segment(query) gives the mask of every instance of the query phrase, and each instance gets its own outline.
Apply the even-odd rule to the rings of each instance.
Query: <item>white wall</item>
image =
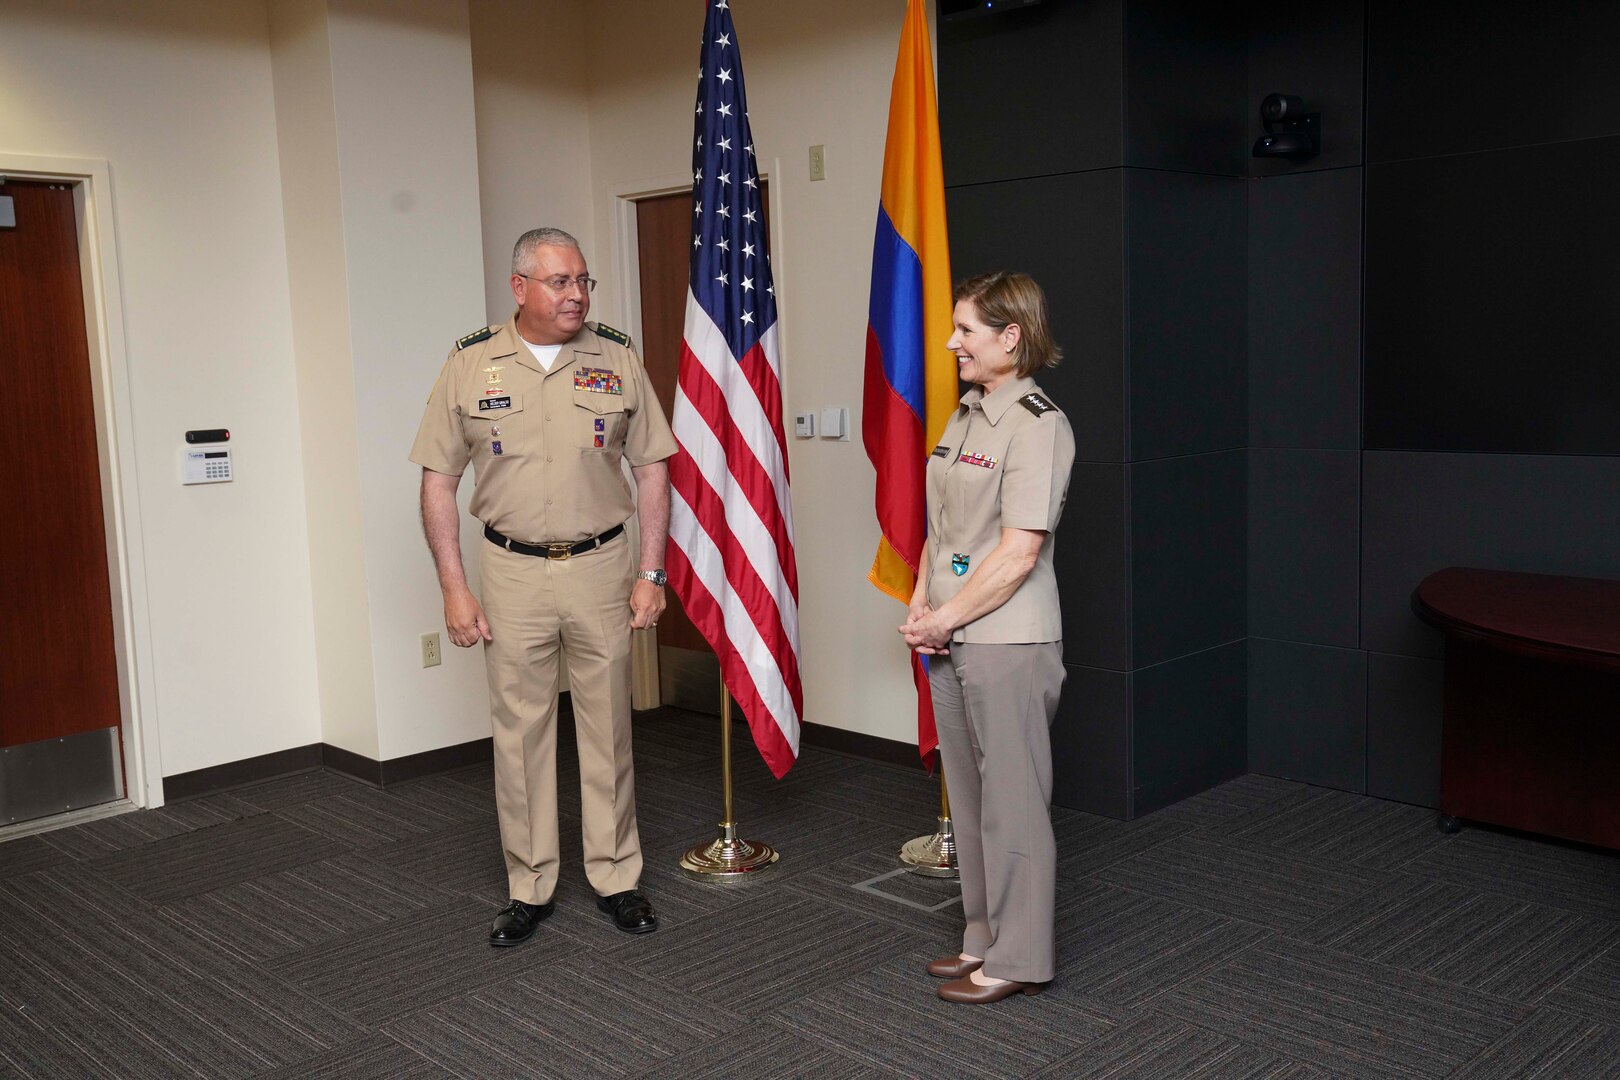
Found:
[[[830,0],[814,4],[746,0],[733,4],[757,159],[770,175],[773,259],[779,301],[786,411],[843,405],[851,410],[851,441],[790,440],[805,694],[805,720],[902,741],[915,740],[915,702],[905,649],[894,630],[905,611],[865,581],[877,545],[873,472],[859,438],[868,288],[890,90],[905,0]],[[657,0],[594,0],[590,5],[590,137],[596,242],[592,268],[604,282],[593,310],[615,326],[629,323],[614,246],[617,195],[689,182],[702,6]],[[808,181],[808,146],[826,147],[827,180]]]
[[[552,225],[574,234],[595,267],[586,42],[588,0],[471,0],[470,15],[488,320],[492,323],[507,320],[514,306],[509,283],[510,252],[518,236],[532,228]]]
[[[319,740],[301,458],[265,7],[262,0],[177,0],[138,6],[116,0],[4,0],[0,19],[0,152],[109,160],[121,261],[126,347],[136,461],[143,526],[150,618],[151,659],[164,774],[174,774]],[[178,460],[186,428],[230,427],[238,481],[227,485],[181,487]]]
[[[379,752],[374,676],[360,509],[359,447],[339,160],[326,0],[273,0],[269,7],[273,77],[290,288],[312,586],[313,630],[320,709],[321,741],[376,760]]]
[[[328,0],[353,366],[360,502],[377,708],[378,758],[386,760],[488,736],[488,716],[481,650],[446,647],[442,667],[421,668],[418,635],[443,628],[441,597],[421,533],[417,509],[420,469],[407,459],[427,397],[453,341],[481,324],[485,302],[471,54],[466,0]],[[462,547],[473,564],[482,536],[464,514]],[[464,480],[463,505],[472,484]]]
[[[617,196],[686,183],[701,5],[654,0],[164,0],[135,6],[119,0],[0,0],[0,152],[108,159],[120,249],[131,412],[150,604],[149,650],[165,775],[327,740],[387,759],[488,734],[478,653],[448,649],[444,668],[418,667],[416,635],[443,626],[437,589],[415,515],[417,471],[405,458],[429,387],[453,338],[510,313],[504,278],[512,238],[535,223],[557,224],[579,235],[603,284],[594,311],[609,323],[629,324],[618,259]],[[787,409],[847,405],[858,433],[869,264],[889,86],[905,0],[832,0],[815,6],[751,0],[736,10],[760,163],[771,175]],[[876,542],[871,473],[857,435],[846,443],[792,441],[808,720],[905,741],[914,738],[914,700],[895,626],[902,610],[864,581]],[[274,86],[269,4],[282,16],[326,12],[332,87]],[[186,427],[230,426],[239,477],[233,485],[181,488],[177,459]],[[806,148],[826,145],[828,180],[806,180]],[[333,99],[329,134],[309,127],[322,93]],[[277,50],[290,49],[296,20],[278,23]],[[316,620],[317,603],[338,602],[341,618]],[[305,165],[323,174],[315,185],[291,180]],[[470,559],[479,541],[470,522],[462,537]],[[358,562],[363,583],[335,578]]]

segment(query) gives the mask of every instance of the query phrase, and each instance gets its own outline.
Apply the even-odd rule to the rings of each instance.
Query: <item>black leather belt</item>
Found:
[[[574,544],[563,543],[531,545],[512,540],[486,525],[484,533],[487,540],[510,551],[520,554],[557,560],[564,560],[590,551],[614,539],[624,531],[624,524],[619,524],[594,537]]]

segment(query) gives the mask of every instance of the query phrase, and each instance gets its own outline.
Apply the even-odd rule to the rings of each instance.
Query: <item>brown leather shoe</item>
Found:
[[[983,966],[984,960],[965,960],[958,955],[929,962],[927,966],[928,974],[938,978],[955,979],[964,977]]]
[[[985,987],[973,982],[968,975],[939,985],[937,993],[940,998],[952,1002],[970,1004],[984,1004],[996,1002],[1019,992],[1028,995],[1038,994],[1044,987],[1044,983],[1024,983],[1010,980]]]

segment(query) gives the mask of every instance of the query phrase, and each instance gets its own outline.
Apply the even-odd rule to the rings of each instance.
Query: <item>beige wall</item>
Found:
[[[534,226],[561,227],[576,237],[589,257],[594,251],[589,113],[587,91],[590,72],[585,48],[588,0],[471,0],[470,12],[479,177],[485,262],[486,316],[491,323],[506,320],[514,309],[509,282],[510,253],[517,237]],[[579,42],[578,48],[552,47],[551,42]]]
[[[804,720],[903,741],[915,740],[915,701],[904,647],[895,632],[904,610],[864,580],[878,542],[873,503],[873,472],[860,442],[859,427],[870,266],[890,90],[905,0],[835,0],[814,4],[753,2],[733,6],[759,166],[768,175],[787,413],[840,405],[849,409],[853,437],[847,442],[790,439],[805,695]],[[700,5],[653,0],[594,0],[590,5],[590,125],[596,244],[593,267],[604,281],[595,309],[614,326],[634,326],[617,253],[619,195],[690,183],[692,117],[702,22]],[[808,181],[808,147],[826,147],[827,180]]]
[[[375,688],[360,511],[360,478],[351,328],[329,26],[326,0],[273,0],[269,8],[280,169],[288,260],[312,585],[313,631],[320,709],[321,741],[375,759],[378,755]]]
[[[319,725],[311,642],[311,595],[288,289],[265,7],[262,0],[174,0],[152,5],[96,0],[65,5],[41,0],[4,0],[0,10],[0,152],[107,159],[121,260],[124,328],[135,460],[120,463],[137,474],[150,616],[134,647],[148,650],[154,677],[153,701],[165,775],[318,741]],[[229,426],[239,480],[229,485],[181,487],[178,464],[186,428]],[[41,363],[51,363],[48,335],[42,335]]]
[[[701,6],[657,0],[158,0],[137,6],[116,0],[0,0],[0,152],[108,160],[119,244],[132,438],[139,495],[150,618],[133,645],[150,658],[164,775],[326,740],[386,759],[480,737],[487,732],[478,654],[449,649],[444,668],[418,667],[416,635],[442,626],[439,598],[414,511],[417,471],[405,458],[429,386],[452,339],[509,312],[505,263],[515,233],[543,222],[578,234],[602,280],[595,313],[615,325],[636,326],[620,268],[622,195],[686,184]],[[787,409],[848,406],[855,435],[848,443],[794,441],[790,446],[799,547],[808,721],[905,740],[913,738],[914,702],[894,627],[902,611],[863,580],[873,551],[872,476],[858,438],[867,281],[888,90],[904,0],[834,0],[813,6],[753,0],[737,13],[760,163],[771,175]],[[239,479],[231,485],[181,487],[177,461],[186,427],[230,426]],[[826,145],[829,179],[808,183],[804,163],[810,143]],[[325,46],[299,36],[324,17]],[[462,540],[469,554],[480,541],[470,523]]]
[[[420,469],[406,459],[429,392],[452,342],[481,324],[484,298],[472,65],[466,0],[329,0],[341,191],[353,355],[361,515],[377,708],[378,755],[385,760],[488,736],[488,718],[481,652],[447,647],[442,667],[421,668],[418,635],[443,628],[441,598],[421,534],[417,509]],[[471,557],[484,540],[464,514],[462,547]],[[472,485],[463,481],[463,507]]]

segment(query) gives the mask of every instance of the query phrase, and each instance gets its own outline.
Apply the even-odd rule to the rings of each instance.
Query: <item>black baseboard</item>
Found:
[[[384,761],[379,761],[321,742],[163,778],[165,802],[179,802],[323,767],[379,788],[463,767],[492,761],[492,738],[486,738]],[[885,763],[918,768],[924,767],[914,744],[812,723],[801,724],[801,742],[806,745]],[[559,725],[559,738],[572,739],[572,724]],[[566,716],[568,701],[564,696],[559,714]]]
[[[323,767],[380,788],[425,776],[492,760],[492,739],[487,738],[380,762],[345,749],[321,743],[294,748],[164,778],[164,796],[167,803],[197,798]]]
[[[492,738],[486,738],[379,762],[348,751],[329,746],[324,747],[323,765],[332,770],[377,786],[382,787],[471,765],[492,761]]]
[[[915,743],[898,741],[813,723],[801,722],[801,744],[891,764],[922,768],[924,764]]]
[[[163,777],[164,801],[171,802],[213,794],[230,789],[319,768],[323,762],[324,744],[315,743],[179,774]]]

